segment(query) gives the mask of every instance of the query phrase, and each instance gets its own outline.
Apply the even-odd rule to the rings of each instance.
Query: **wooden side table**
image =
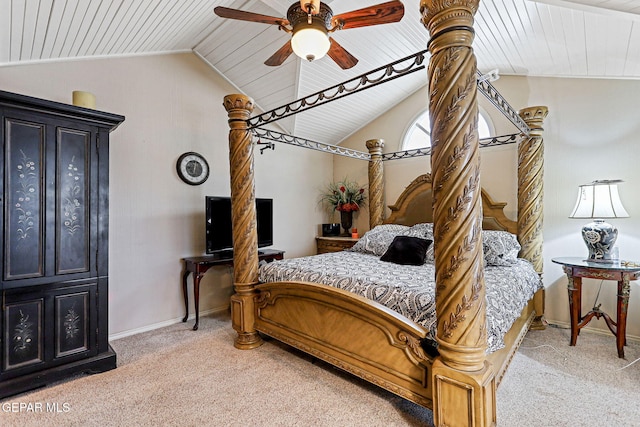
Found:
[[[195,312],[196,317],[193,331],[198,330],[199,324],[199,286],[202,278],[208,269],[214,266],[228,265],[233,265],[234,260],[232,252],[221,252],[221,253],[206,256],[183,258],[184,266],[182,278],[182,285],[185,308],[185,315],[182,321],[186,322],[188,318],[188,300],[187,281],[189,274],[193,273]],[[259,260],[269,262],[283,259],[284,255],[284,251],[272,249],[259,250]]]
[[[317,253],[319,254],[331,252],[336,252],[351,248],[359,239],[350,237],[316,237]]]
[[[616,341],[619,358],[624,358],[624,347],[626,343],[626,325],[628,305],[630,290],[630,281],[637,280],[640,275],[640,263],[620,261],[613,263],[608,263],[587,261],[582,258],[575,257],[551,259],[554,263],[561,264],[568,279],[568,288],[571,324],[571,336],[570,345],[574,347],[581,328],[585,327],[594,317],[598,318],[603,317],[610,331],[616,336]],[[609,315],[600,310],[600,305],[596,306],[583,317],[581,304],[582,278],[587,278],[617,281],[618,285],[617,292],[617,314],[615,323]]]

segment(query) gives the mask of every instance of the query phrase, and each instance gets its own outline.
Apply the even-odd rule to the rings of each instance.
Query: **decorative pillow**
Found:
[[[483,230],[483,246],[485,265],[490,266],[510,266],[517,262],[517,258],[521,247],[515,235],[505,231],[487,230]]]
[[[425,263],[427,250],[432,242],[431,240],[409,236],[396,236],[387,250],[380,259],[382,261],[391,262],[403,265],[422,265]]]
[[[517,262],[517,257],[521,247],[515,235],[506,231],[492,230],[483,230],[483,248],[485,265],[490,266],[509,266]],[[401,232],[400,235],[417,237],[427,239],[433,241],[433,223],[421,223],[413,226],[406,230]],[[430,243],[426,255],[426,263],[434,263],[434,245]]]
[[[405,231],[410,228],[409,227],[405,225],[395,224],[382,224],[375,227],[374,226],[374,230],[383,231],[387,231],[396,233],[400,233]]]
[[[401,235],[412,236],[434,241],[433,232],[433,223],[420,223],[411,227],[407,230],[399,234]],[[434,253],[434,246],[431,244],[427,250],[426,257],[426,262],[432,264],[435,262]]]
[[[400,235],[402,235],[422,238],[425,239],[432,239],[433,235],[433,223],[420,223],[410,227],[406,230],[401,232]]]
[[[353,247],[349,249],[351,251],[380,256],[385,253],[395,237],[400,233],[409,229],[410,227],[396,224],[383,224],[375,227],[371,230],[367,231]]]

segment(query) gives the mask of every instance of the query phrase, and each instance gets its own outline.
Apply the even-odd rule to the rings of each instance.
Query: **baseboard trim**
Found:
[[[146,332],[169,326],[182,322],[183,316],[156,323],[148,325],[138,328],[132,329],[109,335],[109,341],[111,341]],[[200,311],[200,317],[213,314],[223,313],[229,310],[229,304],[224,306],[218,307],[203,311]],[[189,316],[188,321],[195,320],[195,313]]]
[[[608,336],[613,336],[610,330],[606,329],[602,329],[586,326],[579,331],[583,331],[596,334]],[[550,326],[565,329],[570,329],[570,323],[566,322],[558,321],[551,321],[547,320]],[[627,334],[626,337],[627,341],[631,341],[640,343],[640,336],[631,335]]]

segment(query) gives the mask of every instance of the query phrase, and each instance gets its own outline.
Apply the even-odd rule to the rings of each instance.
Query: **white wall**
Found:
[[[546,315],[549,320],[565,324],[569,322],[566,279],[560,266],[551,262],[553,257],[586,256],[587,251],[579,231],[586,221],[567,218],[575,202],[578,185],[598,179],[622,179],[626,182],[619,186],[620,196],[631,218],[611,220],[620,230],[618,244],[622,259],[640,261],[640,200],[633,189],[640,184],[640,170],[638,163],[637,137],[640,133],[640,121],[637,117],[637,98],[640,93],[640,81],[624,80],[537,78],[504,76],[493,84],[516,110],[530,106],[545,105],[549,107],[549,117],[545,120],[544,273],[544,282],[546,289]],[[511,219],[516,219],[517,199],[517,146],[513,145],[481,149],[481,183],[495,200],[508,202],[506,213]],[[365,151],[364,141],[382,137],[386,142],[384,152],[398,151],[406,125],[428,104],[424,88],[347,139],[344,146]],[[430,170],[430,157],[385,162],[386,204],[391,204],[414,177]],[[628,336],[640,337],[640,287],[638,282],[632,282],[627,325]],[[343,158],[335,160],[334,178],[348,174],[363,183],[367,182],[367,163]],[[497,135],[517,133],[517,129],[479,95],[480,105],[494,121]],[[616,318],[616,282],[604,282],[600,296],[603,310]],[[583,290],[583,312],[591,310],[601,281],[585,279]],[[357,227],[364,232],[368,227],[368,213],[362,210],[357,217]],[[593,321],[588,326],[609,332],[603,319]]]
[[[0,89],[70,104],[72,90],[90,91],[97,96],[97,109],[124,115],[127,119],[111,135],[110,158],[110,269],[109,324],[111,337],[119,336],[173,322],[184,315],[181,287],[181,258],[204,254],[204,196],[209,195],[230,195],[227,114],[222,104],[223,96],[238,92],[192,53],[181,54],[47,63],[0,68]],[[257,150],[255,163],[256,197],[274,197],[274,248],[286,250],[286,257],[315,254],[315,238],[322,214],[317,208],[317,188],[331,179],[333,158],[323,153],[280,144],[275,151],[268,150],[261,156]],[[201,283],[200,307],[202,312],[214,309],[226,309],[232,290],[231,268],[217,267],[209,271]],[[178,178],[175,168],[176,160],[185,151],[195,151],[204,155],[212,170],[209,179],[201,186],[188,186]],[[191,312],[193,316],[193,298],[189,279]]]

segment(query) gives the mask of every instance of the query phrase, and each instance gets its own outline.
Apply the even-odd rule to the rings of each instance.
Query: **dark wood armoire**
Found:
[[[0,140],[2,144],[2,209],[0,213],[2,228],[2,274],[0,285],[2,296],[0,375],[0,398],[42,386],[80,372],[100,372],[116,368],[116,355],[108,342],[109,133],[125,120],[122,116],[7,92],[0,91]]]

